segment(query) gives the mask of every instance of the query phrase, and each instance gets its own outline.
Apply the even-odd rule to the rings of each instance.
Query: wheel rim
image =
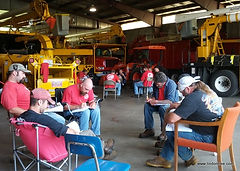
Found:
[[[220,92],[226,92],[230,90],[231,86],[231,81],[228,77],[224,76],[219,76],[215,81],[215,88]]]

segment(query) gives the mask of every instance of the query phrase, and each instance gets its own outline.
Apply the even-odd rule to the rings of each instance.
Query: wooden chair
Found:
[[[217,154],[217,161],[218,163],[222,163],[222,152],[226,150],[227,149],[229,149],[229,153],[232,165],[232,169],[235,171],[237,170],[236,167],[233,150],[233,146],[232,142],[234,130],[240,111],[240,103],[238,102],[234,105],[235,106],[230,108],[226,108],[224,113],[222,117],[219,121],[211,122],[197,122],[191,121],[181,120],[176,123],[175,124],[175,129],[174,134],[175,132],[174,147],[174,161],[175,169],[173,170],[177,171],[178,169],[178,146],[190,147],[190,148],[203,150],[205,151],[216,152]],[[216,144],[212,143],[205,143],[178,137],[178,125],[179,123],[183,123],[191,125],[204,126],[217,126],[218,128]],[[224,170],[221,164],[219,164],[218,167],[219,171],[220,171]]]
[[[103,84],[103,98],[104,100],[105,92],[112,92],[115,94],[111,94],[115,96],[115,101],[116,99],[116,92],[117,94],[116,86],[116,82],[115,82],[112,80],[105,80]],[[109,85],[113,86],[114,84],[114,88],[105,88],[105,86],[108,86]]]

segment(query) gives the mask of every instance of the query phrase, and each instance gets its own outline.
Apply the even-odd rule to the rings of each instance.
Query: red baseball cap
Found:
[[[53,101],[50,94],[47,90],[40,88],[34,88],[36,89],[32,90],[32,95],[33,93],[32,97],[36,99],[43,100],[48,100],[49,103],[54,104],[55,104],[55,103],[54,99]]]

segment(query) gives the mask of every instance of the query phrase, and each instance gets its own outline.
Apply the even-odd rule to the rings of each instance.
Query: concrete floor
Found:
[[[145,160],[156,157],[156,152],[154,145],[156,138],[140,139],[137,135],[144,130],[143,115],[144,98],[139,99],[131,97],[133,91],[126,88],[122,90],[122,94],[116,101],[112,95],[106,98],[101,104],[101,128],[103,139],[114,138],[116,142],[115,148],[119,154],[113,161],[124,162],[131,164],[131,171],[145,171],[174,170],[172,169],[154,168],[145,166]],[[1,111],[0,130],[0,149],[1,153],[0,158],[0,171],[13,170],[13,164],[11,161],[12,157],[11,136],[7,119],[7,113],[1,106],[0,111]],[[195,154],[200,161],[197,165],[185,168],[181,159],[179,161],[179,170],[184,170],[195,171],[199,170],[203,171],[205,170],[210,171],[217,170],[217,166],[214,164],[216,161],[216,157],[212,153],[196,150]],[[240,140],[240,131],[236,131],[240,129],[240,117],[235,129],[234,140],[234,144],[235,160],[238,168],[240,168],[240,148],[239,144]],[[239,100],[239,95],[235,97],[223,98],[224,107],[228,107],[233,106],[236,101]],[[225,163],[224,170],[232,170],[231,166],[227,165],[230,161],[228,150],[223,153],[223,163]],[[159,119],[158,115],[155,115],[155,126],[156,136],[160,134],[159,123]],[[102,88],[97,86],[95,89],[96,94],[102,97]],[[44,166],[41,170],[48,170]],[[208,162],[213,164],[206,164]],[[201,165],[203,162],[205,165]]]

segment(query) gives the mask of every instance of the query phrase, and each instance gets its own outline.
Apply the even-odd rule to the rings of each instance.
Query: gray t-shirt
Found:
[[[210,110],[212,109],[211,104],[207,104],[205,99],[206,95],[207,94],[199,90],[197,90],[193,92],[185,97],[182,102],[180,106],[176,109],[174,113],[175,113],[184,119],[192,121],[205,122],[211,122],[216,120],[217,117],[218,119],[218,115]],[[191,128],[196,132],[205,135],[211,135],[216,136],[217,128],[218,127],[210,127],[196,126],[190,125],[190,129]]]

